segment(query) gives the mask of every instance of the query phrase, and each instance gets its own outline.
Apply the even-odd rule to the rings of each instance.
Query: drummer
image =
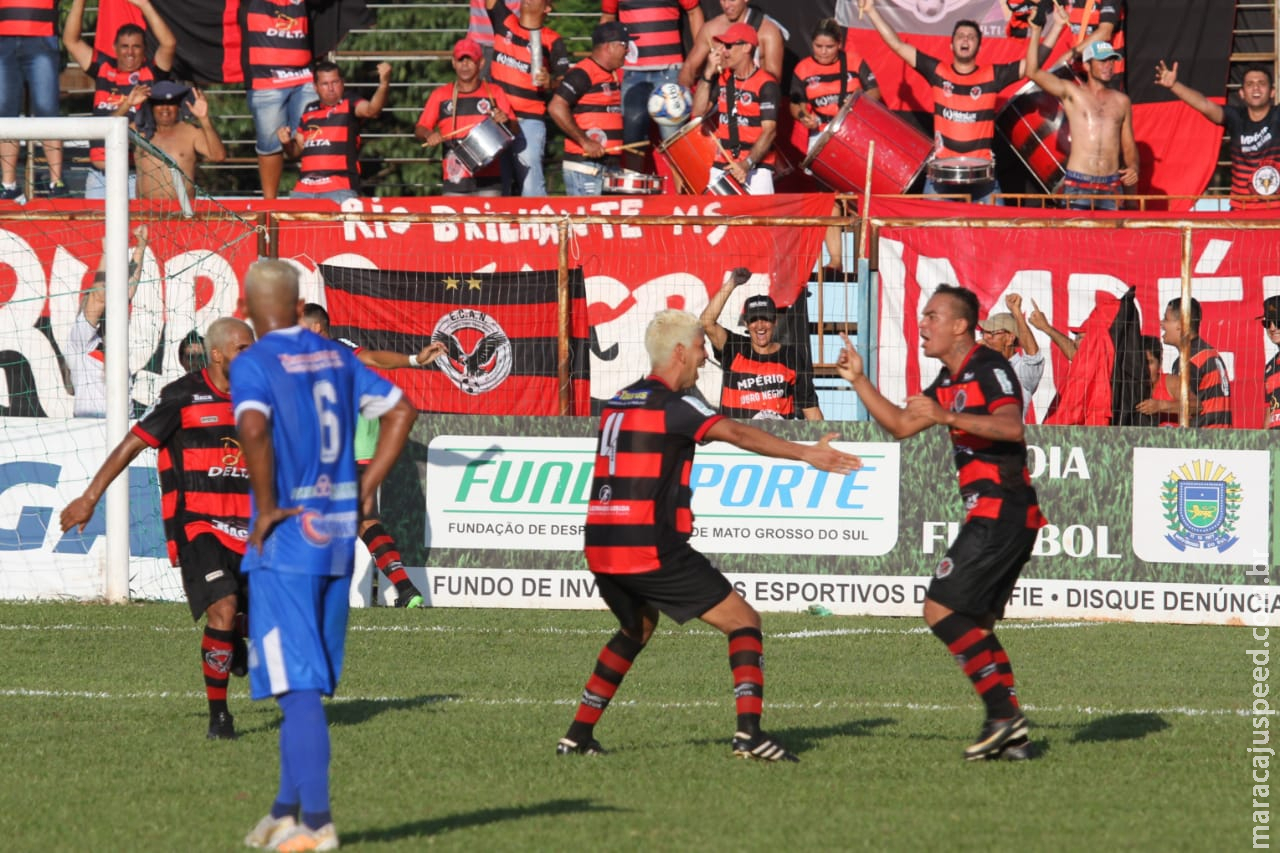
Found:
[[[826,18],[818,22],[811,36],[811,57],[801,60],[794,69],[790,94],[790,111],[793,118],[808,129],[808,154],[812,153],[822,132],[852,94],[860,92],[877,101],[883,100],[873,71],[851,43],[842,50],[845,39],[844,29],[835,18]],[[824,239],[829,262],[823,274],[829,278],[843,274],[841,232],[837,226],[830,226]],[[832,215],[840,215],[838,204]]]
[[[608,21],[595,26],[592,36],[592,52],[587,58],[572,67],[564,77],[548,105],[548,113],[565,135],[565,156],[562,164],[566,194],[572,196],[598,196],[602,194],[605,172],[617,169],[621,150],[623,129],[620,70],[625,62],[630,42],[630,32],[618,21]]]
[[[754,56],[758,43],[756,29],[742,23],[733,25],[715,38],[716,49],[711,52],[694,97],[693,114],[702,116],[713,106],[718,122],[715,132],[717,154],[708,179],[714,184],[726,173],[745,187],[750,195],[765,195],[774,193],[773,173],[777,156],[773,144],[776,136],[778,107],[781,100],[781,88],[775,77],[757,65]]]
[[[514,110],[505,92],[495,84],[483,80],[483,54],[481,46],[468,36],[455,43],[452,53],[452,64],[456,78],[453,84],[435,87],[428,99],[415,128],[415,136],[426,148],[447,144],[443,161],[443,196],[500,196],[502,191],[501,161],[496,150],[489,163],[474,173],[460,160],[453,148],[456,144],[467,137],[469,131],[489,118],[504,126],[509,124]]]
[[[1026,60],[994,65],[979,63],[977,57],[982,38],[980,26],[972,20],[961,20],[954,25],[951,41],[951,61],[932,56],[901,40],[875,8],[875,0],[860,0],[859,14],[868,16],[880,36],[895,53],[930,83],[934,102],[935,160],[962,159],[975,162],[973,173],[990,175],[972,183],[950,183],[939,186],[931,178],[925,185],[925,194],[967,194],[976,202],[986,201],[1001,190],[995,175],[993,150],[997,98],[1001,91],[1025,76]],[[1061,31],[1063,21],[1053,15],[1039,47],[1042,62]]]

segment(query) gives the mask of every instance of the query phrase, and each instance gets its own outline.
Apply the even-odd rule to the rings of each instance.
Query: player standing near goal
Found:
[[[1007,360],[993,349],[978,344],[975,336],[979,307],[976,295],[968,289],[942,284],[928,301],[919,324],[924,354],[944,362],[939,375],[923,393],[909,398],[905,408],[893,404],[877,390],[863,371],[863,361],[846,336],[836,369],[851,385],[875,420],[899,440],[938,424],[948,427],[967,517],[950,548],[935,569],[922,612],[929,628],[948,647],[986,706],[986,719],[977,740],[963,751],[966,761],[998,757],[1017,761],[1033,757],[1026,717],[1020,712],[1010,661],[993,630],[1029,557],[1040,527],[1045,525],[1027,469],[1020,386]]]
[[[249,509],[248,479],[236,435],[229,391],[229,367],[235,358],[253,344],[253,333],[243,321],[222,317],[211,324],[204,339],[209,349],[209,366],[166,385],[156,402],[109,455],[83,494],[64,508],[59,519],[64,532],[77,525],[82,532],[107,486],[147,447],[157,448],[165,531],[171,564],[181,567],[182,584],[194,619],[207,615],[201,642],[201,658],[210,717],[208,739],[234,739],[236,735],[226,699],[229,674],[246,674],[243,618],[248,595],[239,569],[248,533]]]
[[[396,588],[397,596],[394,606],[404,608],[420,608],[423,604],[423,597],[404,570],[397,542],[385,528],[377,515],[367,514],[362,516],[359,528],[359,535],[373,557],[378,568]],[[406,356],[392,351],[369,350],[345,338],[337,338],[338,342],[348,347],[364,365],[381,369],[409,368],[427,368],[446,350],[442,342],[431,343],[421,349],[419,353]],[[360,417],[357,422],[355,434],[355,453],[357,466],[361,476],[371,461],[376,448],[379,432],[378,422]],[[307,303],[303,309],[301,324],[322,337],[331,339],[328,311],[317,303]]]
[[[571,726],[557,745],[557,754],[601,755],[604,751],[593,735],[594,727],[639,653],[645,648],[663,612],[680,624],[697,617],[728,636],[738,726],[732,742],[734,755],[768,761],[799,760],[759,728],[763,699],[763,642],[760,615],[713,565],[689,544],[692,528],[690,473],[697,444],[720,440],[758,454],[804,462],[820,470],[845,475],[861,467],[859,458],[830,447],[834,432],[813,445],[799,445],[716,413],[692,391],[706,358],[705,335],[696,315],[678,310],[660,311],[647,326],[644,343],[652,365],[652,374],[617,393],[603,411],[585,534],[585,556],[601,595],[621,626],[600,652]]]
[[[321,695],[333,695],[342,672],[357,521],[361,507],[371,511],[376,491],[402,449],[417,413],[393,384],[362,365],[347,348],[316,335],[299,325],[302,308],[296,269],[284,261],[268,260],[251,265],[245,279],[246,308],[261,339],[233,365],[232,396],[253,502],[248,545],[243,567],[255,602],[250,615],[250,686],[253,699],[275,698],[281,709],[279,789],[271,810],[245,838],[246,845],[284,850],[331,850],[340,846],[330,813],[329,780],[330,743]],[[353,441],[357,414],[383,419],[377,449],[362,479],[357,480]]]

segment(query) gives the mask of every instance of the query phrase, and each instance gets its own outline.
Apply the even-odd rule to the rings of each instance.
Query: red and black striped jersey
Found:
[[[544,119],[548,94],[535,87],[532,77],[531,31],[521,25],[517,16],[507,12],[504,5],[499,2],[489,12],[494,31],[494,57],[489,76],[507,93],[515,109],[517,118]],[[541,27],[540,40],[543,53],[543,63],[553,82],[567,73],[571,64],[565,45],[559,34],[549,27]]]
[[[1063,4],[1068,10],[1070,31],[1075,35],[1077,43],[1090,34],[1101,24],[1108,23],[1113,24],[1113,31],[1108,40],[1112,47],[1122,55],[1116,59],[1114,69],[1116,76],[1123,75],[1125,70],[1124,53],[1124,10],[1122,0],[1067,0]],[[1085,7],[1092,4],[1093,8],[1088,21],[1084,20]]]
[[[1232,183],[1232,207],[1242,209],[1280,209],[1280,108],[1272,104],[1262,121],[1251,121],[1246,108],[1231,103],[1223,107],[1223,122],[1229,137]]]
[[[711,95],[718,113],[716,136],[721,141],[721,147],[737,160],[746,155],[761,134],[763,121],[777,121],[781,92],[779,84],[771,74],[758,67],[744,80],[737,79],[731,71],[725,71],[717,78]],[[772,146],[757,166],[772,169],[776,161],[776,150]],[[728,161],[718,147],[715,162],[718,166],[727,165]],[[735,125],[737,140],[732,139]],[[729,99],[730,89],[733,94],[733,103]]]
[[[303,85],[312,80],[311,63],[313,59],[306,1],[302,0],[244,0],[240,8],[242,37],[242,61],[247,89],[280,89]]]
[[[605,14],[616,15],[619,21],[626,26],[631,38],[624,68],[628,69],[663,67],[682,64],[684,56],[681,29],[681,13],[698,8],[698,0],[602,0],[601,11]]]
[[[1009,12],[1009,17],[1006,27],[1006,35],[1010,38],[1027,38],[1029,34],[1029,23],[1033,13],[1035,4],[1026,0],[1006,0],[1006,6]]]
[[[1264,390],[1266,406],[1266,418],[1264,427],[1268,429],[1280,429],[1280,352],[1277,353],[1266,366],[1264,373]]]
[[[967,521],[973,518],[988,518],[1021,523],[1028,528],[1037,529],[1045,525],[1026,464],[1027,450],[1024,441],[998,441],[977,436],[953,426],[949,431]],[[936,379],[923,393],[951,412],[989,416],[1002,406],[1013,405],[1021,413],[1022,391],[1012,367],[998,352],[982,345],[974,345],[955,377],[945,365]]]
[[[801,60],[794,69],[790,99],[793,104],[809,104],[812,112],[827,121],[835,117],[847,96],[855,92],[877,88],[878,84],[873,71],[857,51],[851,48],[846,52],[845,84],[841,85],[840,62],[823,65],[811,57]]]
[[[755,352],[748,337],[728,332],[724,349],[715,349],[716,358],[721,364],[724,376],[720,403],[721,413],[734,418],[756,418],[767,412],[784,419],[800,418],[804,409],[819,406],[811,375],[800,375],[793,366],[798,363],[793,345],[783,343],[775,353],[763,354]]]
[[[301,117],[299,131],[302,137],[302,154],[299,167],[301,176],[296,189],[306,192],[329,192],[341,190],[359,190],[360,183],[358,165],[360,138],[359,132],[361,121],[356,114],[356,107],[363,99],[348,94],[331,107],[316,99],[306,106]]]
[[[621,71],[607,71],[589,56],[569,70],[555,93],[569,104],[575,122],[589,137],[607,148],[616,148],[623,144],[623,123],[621,97]],[[586,159],[582,148],[575,139],[565,136],[565,160],[580,161]]]
[[[1191,341],[1190,352],[1189,387],[1198,400],[1199,412],[1192,425],[1198,428],[1228,428],[1232,426],[1232,418],[1229,379],[1225,364],[1217,351],[1198,336]],[[1181,356],[1172,365],[1171,374],[1176,376],[1181,374]]]
[[[968,157],[991,160],[997,99],[999,92],[1020,79],[1019,62],[978,66],[967,74],[958,73],[950,63],[917,50],[915,69],[931,84],[934,103],[935,155],[940,158]]]
[[[693,527],[690,478],[697,443],[703,443],[710,428],[723,418],[697,397],[672,390],[656,376],[650,376],[619,391],[606,405],[602,413],[592,488],[585,527],[585,555],[590,571],[605,574],[634,574],[660,569],[664,556],[686,546]]]
[[[100,52],[95,51],[91,65],[94,69],[95,87],[93,110],[94,116],[111,116],[137,85],[149,85],[158,80],[166,79],[170,76],[148,60],[138,70],[126,72],[119,69],[116,59]],[[90,152],[91,162],[105,163],[105,147],[101,141],[91,143]],[[129,112],[130,120],[135,122],[138,107],[132,107]]]
[[[57,0],[0,0],[0,37],[53,37],[56,33],[57,9]]]
[[[200,534],[212,534],[224,547],[241,554],[245,553],[250,517],[249,480],[238,439],[230,396],[217,390],[208,379],[207,370],[189,374],[163,387],[159,399],[130,430],[149,447],[158,448],[158,467],[162,498],[162,510],[171,564],[178,565],[178,549]]]
[[[436,130],[448,139],[466,140],[467,134],[462,133],[485,121],[496,108],[514,119],[513,108],[505,93],[493,83],[482,82],[479,88],[469,93],[455,93],[456,84],[441,86],[432,91],[416,124],[429,131]],[[451,148],[445,155],[443,169],[446,190],[470,191],[475,188],[473,177],[500,177],[502,165],[500,156],[474,174],[460,161]]]

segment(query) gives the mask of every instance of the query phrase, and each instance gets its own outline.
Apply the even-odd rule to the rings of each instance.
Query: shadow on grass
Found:
[[[609,805],[600,804],[588,799],[564,799],[548,801],[532,805],[488,808],[406,823],[389,828],[342,834],[343,845],[364,842],[386,842],[415,837],[430,836],[448,831],[452,831],[538,816],[594,812],[615,812],[621,810]]]
[[[871,735],[875,729],[895,724],[897,720],[885,717],[859,720],[852,720],[835,725],[808,727],[799,726],[780,728],[767,727],[767,732],[774,736],[792,752],[799,753],[812,748],[822,741],[837,737],[865,737]],[[726,743],[724,738],[712,739],[703,739],[693,740],[696,745],[721,744]]]
[[[1071,738],[1071,742],[1084,743],[1130,740],[1136,740],[1169,728],[1169,723],[1157,713],[1125,713],[1100,718],[1078,729]]]
[[[365,722],[382,713],[397,710],[417,709],[434,705],[445,704],[460,697],[456,694],[434,694],[415,697],[380,700],[358,700],[344,701],[340,699],[326,703],[326,715],[331,726],[355,725]]]

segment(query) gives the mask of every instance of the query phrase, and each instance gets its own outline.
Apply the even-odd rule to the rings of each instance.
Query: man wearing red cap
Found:
[[[723,13],[708,21],[698,30],[691,49],[679,76],[679,83],[693,90],[700,74],[707,74],[711,71],[705,67],[711,55],[715,50],[715,39],[735,24],[746,24],[758,34],[758,54],[755,58],[758,65],[777,79],[781,79],[784,55],[785,37],[776,22],[760,9],[749,5],[747,0],[719,0]],[[722,69],[715,67],[717,73]]]
[[[740,22],[731,26],[715,38],[717,45],[698,84],[693,109],[695,115],[704,115],[712,103],[719,119],[716,130],[717,154],[710,172],[710,180],[713,184],[727,173],[754,195],[772,194],[776,153],[773,146],[781,97],[781,89],[775,76],[755,65],[754,52],[759,43],[755,29]]]
[[[436,87],[432,92],[417,123],[414,134],[426,147],[436,147],[444,142],[465,139],[472,128],[490,118],[502,125],[507,125],[514,111],[505,93],[495,84],[483,81],[483,55],[481,46],[469,37],[457,42],[453,49],[453,67],[457,78],[453,85]],[[443,158],[443,194],[449,196],[499,196],[502,189],[501,163],[499,156],[474,173],[465,166],[450,145]]]

